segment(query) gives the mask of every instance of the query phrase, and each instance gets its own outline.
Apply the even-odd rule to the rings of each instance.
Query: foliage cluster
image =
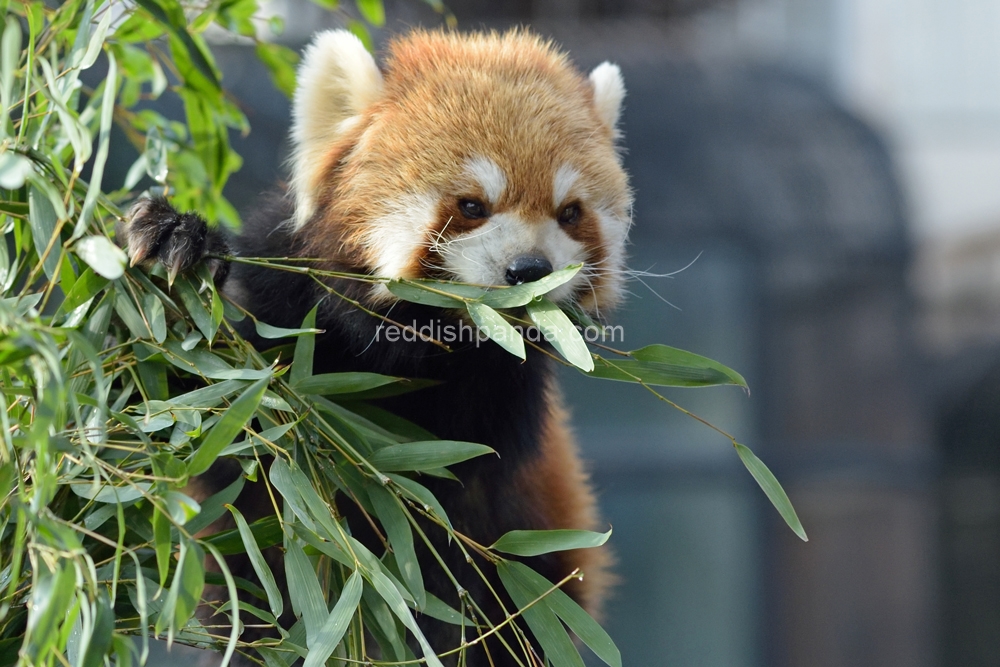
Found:
[[[374,637],[384,661],[440,664],[415,623],[415,611],[461,626],[470,645],[509,625],[518,641],[507,648],[528,666],[536,653],[556,667],[583,667],[569,630],[609,665],[620,666],[620,655],[605,632],[553,583],[510,557],[601,545],[609,536],[581,531],[515,531],[489,546],[453,531],[446,510],[420,482],[422,475],[450,476],[447,466],[493,451],[478,443],[445,442],[364,402],[370,396],[419,388],[407,379],[360,373],[312,374],[313,322],[291,331],[255,322],[261,337],[294,340],[263,355],[236,334],[230,323],[249,316],[218,295],[205,269],[170,282],[160,268],[149,273],[130,267],[109,234],[140,181],[170,195],[177,206],[235,226],[240,222],[222,187],[241,162],[229,144],[229,131],[248,129],[246,117],[225,91],[204,33],[221,29],[251,41],[281,90],[294,90],[294,52],[258,38],[261,27],[258,0],[211,0],[205,5],[182,6],[177,0],[72,0],[54,7],[37,0],[0,3],[5,19],[0,47],[0,334],[0,665],[128,665],[145,662],[152,636],[221,651],[226,658],[251,648],[269,666],[370,660],[365,638]],[[570,267],[537,284],[493,291],[450,283],[383,281],[401,299],[465,309],[488,336],[523,358],[525,341],[512,327],[521,306],[567,362],[598,378],[638,383],[669,403],[652,386],[746,385],[738,374],[708,359],[661,345],[606,357],[591,353],[566,314],[542,296],[580,268]],[[487,619],[467,595],[446,603],[425,591],[414,544],[427,539],[416,516],[449,534],[454,547],[495,567],[516,608],[504,619]],[[298,622],[278,640],[240,641],[241,624],[274,625],[285,604],[261,550],[274,545],[283,548],[289,596]],[[355,501],[384,528],[387,551],[377,555],[358,542],[336,510],[334,497]],[[238,461],[244,473],[232,485],[199,503],[187,493],[188,483],[222,456]],[[108,191],[102,179],[115,124],[141,153],[120,190]],[[248,523],[231,504],[246,480],[263,479],[274,507],[274,516]],[[734,440],[739,455],[792,528],[805,538],[787,498],[763,463]],[[224,556],[247,553],[261,585],[231,576]],[[180,97],[184,120],[170,120],[143,103],[165,94]],[[359,14],[374,25],[385,19],[380,0],[357,0]],[[106,62],[106,75],[94,89],[82,84],[81,72]],[[229,512],[237,528],[207,535],[203,531]],[[225,590],[222,599],[206,599],[208,590]],[[528,627],[541,646],[527,648]],[[237,597],[240,590],[255,597],[254,605]],[[323,275],[300,265],[286,269]],[[422,649],[414,656],[406,638]]]

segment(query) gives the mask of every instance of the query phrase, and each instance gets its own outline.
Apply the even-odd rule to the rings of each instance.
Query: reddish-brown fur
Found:
[[[477,185],[461,171],[468,158],[481,154],[492,158],[508,177],[505,197],[495,204],[493,213],[512,211],[528,222],[550,220],[558,213],[552,201],[553,175],[561,164],[572,163],[592,191],[608,194],[607,208],[626,209],[631,199],[626,178],[616,159],[613,130],[602,122],[594,108],[592,87],[551,43],[523,31],[477,35],[418,31],[391,42],[384,65],[385,91],[381,99],[365,112],[359,122],[331,147],[317,183],[317,219],[312,222],[307,253],[317,257],[330,257],[331,249],[365,269],[379,265],[368,239],[370,220],[379,213],[380,205],[406,193],[423,192],[455,197],[477,195]],[[585,215],[573,235],[592,252],[591,264],[602,261],[605,241],[593,215]],[[594,280],[600,306],[610,306],[617,296]],[[423,276],[420,262],[412,262],[403,278]],[[444,229],[447,219],[442,219],[427,234]]]
[[[599,118],[591,85],[551,43],[523,31],[474,35],[418,31],[392,41],[384,62],[384,94],[328,149],[312,180],[317,212],[304,228],[305,254],[374,273],[381,262],[370,236],[372,223],[387,204],[411,193],[431,193],[440,202],[419,246],[397,277],[422,277],[437,264],[432,243],[467,233],[483,222],[464,219],[454,202],[466,196],[486,201],[482,187],[462,169],[469,159],[482,154],[493,160],[505,174],[507,186],[501,199],[490,203],[490,214],[510,212],[532,225],[554,220],[562,207],[575,201],[553,202],[554,175],[562,165],[573,165],[589,192],[600,194],[599,205],[626,217],[631,195],[615,149],[615,131]],[[567,424],[568,417],[555,387],[549,389],[541,455],[516,480],[547,528],[602,529],[593,493]],[[559,555],[565,575],[579,567],[585,576],[566,587],[590,612],[598,612],[613,577],[608,571],[612,558],[606,548],[565,552]],[[595,212],[585,206],[579,222],[565,232],[589,251],[588,263],[600,266],[608,256],[605,239]],[[582,299],[587,308],[614,306],[618,290],[597,277]]]

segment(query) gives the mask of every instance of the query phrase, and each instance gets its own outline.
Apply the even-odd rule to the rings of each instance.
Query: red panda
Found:
[[[620,159],[618,121],[625,88],[618,67],[605,62],[585,78],[553,44],[523,30],[498,35],[418,30],[391,42],[381,71],[359,40],[346,31],[321,32],[304,52],[293,107],[291,175],[288,196],[279,196],[246,221],[242,234],[224,240],[195,214],[179,214],[164,200],[142,200],[133,207],[122,233],[133,261],[160,261],[176,273],[223,246],[236,255],[317,258],[321,268],[395,278],[445,278],[487,286],[531,282],[569,264],[584,263],[583,271],[548,296],[599,315],[619,302],[632,196]],[[525,363],[493,344],[456,346],[450,353],[423,341],[388,340],[379,334],[381,321],[339,299],[330,299],[307,277],[239,263],[217,267],[216,280],[225,294],[265,322],[295,328],[318,301],[315,372],[364,371],[437,380],[438,384],[413,393],[379,400],[379,405],[445,439],[484,443],[500,453],[454,467],[462,485],[440,479],[426,482],[447,510],[456,530],[486,545],[513,529],[600,528],[594,496],[566,421],[550,358],[530,349]],[[591,613],[599,612],[609,580],[609,555],[603,548],[557,553],[525,560],[554,582],[579,567],[586,575],[565,589]],[[439,308],[397,301],[384,287],[336,280],[339,292],[405,324],[459,322],[459,315]],[[498,623],[503,617],[487,588],[454,547],[449,548],[441,535],[439,549],[462,584]],[[426,589],[457,607],[456,590],[424,553]],[[437,651],[458,645],[458,629],[424,617],[420,623]],[[489,651],[494,666],[513,664],[501,648]],[[468,665],[490,664],[482,653],[469,653]],[[352,530],[366,530],[365,521],[352,521]],[[242,333],[263,346],[251,328]]]

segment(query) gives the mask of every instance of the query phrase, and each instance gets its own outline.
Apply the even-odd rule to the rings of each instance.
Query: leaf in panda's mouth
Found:
[[[582,268],[583,264],[569,265],[538,280],[514,286],[497,286],[488,288],[448,281],[396,279],[386,283],[387,289],[399,299],[410,302],[444,308],[462,308],[469,302],[480,302],[493,308],[503,309],[520,307],[570,281]]]
[[[487,292],[482,298],[483,303],[494,308],[510,308],[524,306],[537,297],[547,293],[568,282],[579,272],[583,265],[578,264],[568,266],[552,273],[536,281],[509,287],[501,287]]]

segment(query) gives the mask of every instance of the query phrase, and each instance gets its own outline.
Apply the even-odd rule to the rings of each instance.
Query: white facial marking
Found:
[[[377,276],[393,278],[414,276],[405,275],[407,269],[425,245],[436,217],[437,209],[437,200],[428,194],[413,193],[387,203],[382,207],[383,213],[372,220],[362,242],[372,258],[377,259],[374,268]]]
[[[536,223],[528,223],[512,212],[493,215],[486,224],[463,235],[441,243],[439,247],[445,268],[459,280],[482,285],[506,285],[505,276],[507,268],[514,259],[523,255],[541,253],[550,261],[555,270],[584,261],[587,255],[586,247],[567,236],[554,219]],[[583,278],[578,275],[573,280],[550,293],[550,298],[561,299],[569,297]]]
[[[478,156],[467,161],[464,171],[480,185],[489,201],[495,204],[500,201],[507,184],[506,176],[500,167],[492,160],[483,156]]]
[[[570,193],[581,176],[580,172],[568,164],[563,164],[557,170],[554,176],[553,183],[553,206],[557,208],[564,203],[567,197]]]

